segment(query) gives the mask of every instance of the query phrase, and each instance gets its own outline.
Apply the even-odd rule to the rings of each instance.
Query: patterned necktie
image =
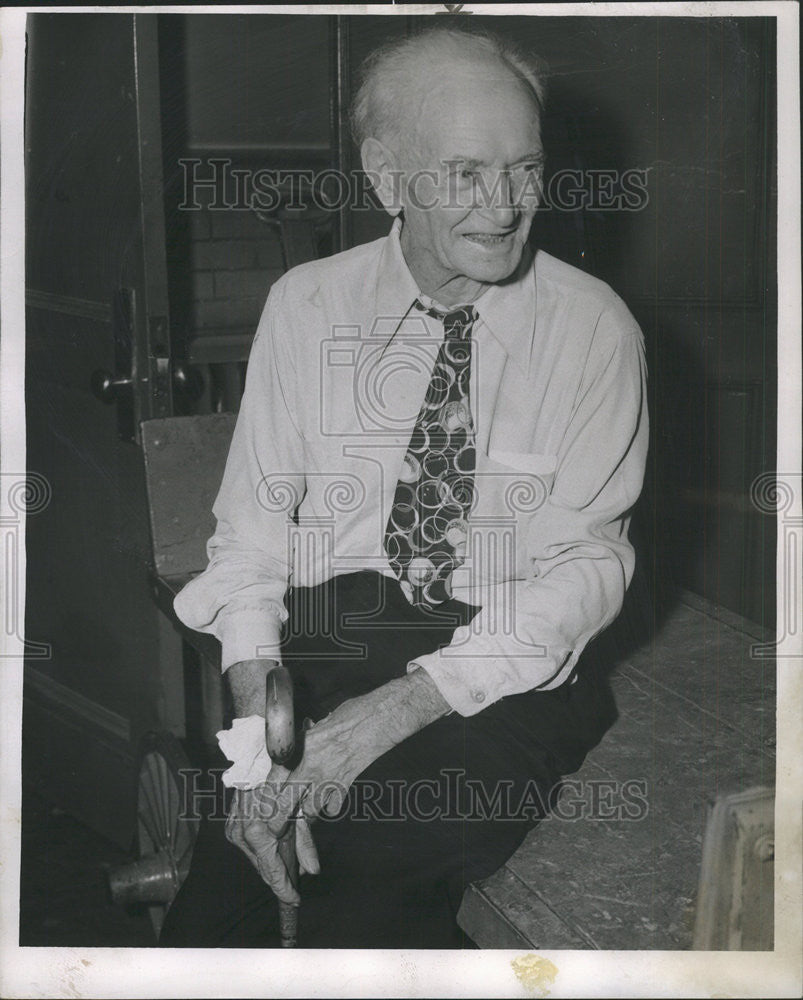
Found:
[[[468,399],[471,355],[471,331],[478,314],[472,304],[443,314],[416,302],[417,307],[443,321],[445,336],[437,357],[429,385],[410,440],[386,529],[384,544],[390,563],[411,605],[438,605],[451,597],[450,579],[453,571],[465,560],[467,537],[467,519],[474,497],[475,448],[474,429]]]

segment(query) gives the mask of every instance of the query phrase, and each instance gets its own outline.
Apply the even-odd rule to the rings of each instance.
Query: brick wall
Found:
[[[255,330],[270,287],[285,272],[284,261],[278,232],[258,219],[252,211],[203,209],[192,213],[189,222],[190,312],[189,322],[193,340],[210,335],[241,334]]]

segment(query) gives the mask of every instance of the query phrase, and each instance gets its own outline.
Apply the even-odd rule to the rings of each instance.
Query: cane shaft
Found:
[[[294,824],[290,823],[286,832],[279,840],[278,847],[279,854],[286,868],[293,886],[298,890],[299,880],[299,874],[295,848],[295,829]],[[285,903],[280,901],[279,908],[281,944],[282,948],[291,948],[296,946],[299,908],[297,905]]]
[[[285,666],[277,665],[266,676],[265,732],[266,747],[273,764],[288,765],[295,748],[295,730],[292,680]],[[296,890],[299,886],[299,874],[295,848],[295,825],[291,822],[278,844],[279,855]],[[296,946],[299,906],[279,901],[280,934],[282,947],[291,948]]]

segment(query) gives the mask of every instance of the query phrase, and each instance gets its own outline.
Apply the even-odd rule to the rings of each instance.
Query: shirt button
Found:
[[[472,697],[474,701],[478,703],[482,703],[485,699],[486,695],[482,690],[473,690],[472,693]]]

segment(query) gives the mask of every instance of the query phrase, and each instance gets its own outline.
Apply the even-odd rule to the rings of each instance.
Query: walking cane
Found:
[[[285,765],[293,755],[295,747],[295,733],[292,678],[285,667],[278,665],[267,675],[266,684],[265,738],[267,750],[272,762]],[[299,889],[299,873],[295,848],[295,826],[291,821],[278,843],[278,851],[295,889]],[[297,946],[298,906],[280,901],[279,906],[281,945],[284,949]]]

